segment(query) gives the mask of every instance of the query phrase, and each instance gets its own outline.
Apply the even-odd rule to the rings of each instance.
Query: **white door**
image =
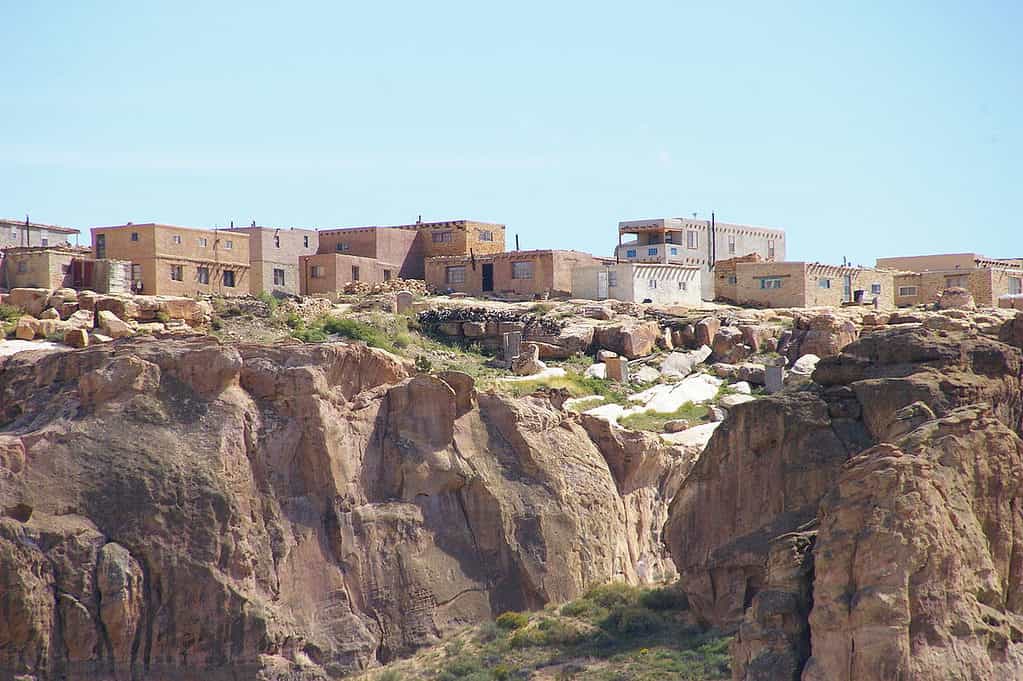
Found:
[[[597,276],[597,300],[603,300],[608,298],[608,275],[607,271],[598,271]]]

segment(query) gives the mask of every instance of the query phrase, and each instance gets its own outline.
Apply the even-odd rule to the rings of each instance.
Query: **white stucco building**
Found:
[[[701,302],[702,274],[701,267],[697,265],[664,264],[622,262],[580,267],[573,269],[573,286],[572,295],[577,298],[597,300],[612,299],[628,302],[651,302],[659,304],[700,306]]]

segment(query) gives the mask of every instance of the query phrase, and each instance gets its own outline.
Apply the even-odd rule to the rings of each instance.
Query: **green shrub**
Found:
[[[664,626],[664,620],[657,614],[641,606],[615,607],[601,625],[603,629],[627,636],[649,635],[658,631]]]
[[[392,342],[383,331],[375,327],[353,319],[348,318],[327,317],[322,322],[322,328],[325,333],[338,335],[342,337],[365,342],[368,346],[386,349],[394,348]]]
[[[383,672],[376,677],[376,681],[402,681],[401,675],[395,670],[389,670]]]
[[[624,607],[634,605],[638,602],[639,590],[625,583],[617,582],[591,588],[583,597],[602,607],[607,608]]]
[[[476,637],[477,642],[482,643],[488,643],[497,639],[501,632],[501,629],[493,622],[486,622],[479,627]]]
[[[508,611],[498,616],[495,623],[501,628],[507,630],[517,630],[527,626],[529,622],[528,614]]]
[[[438,680],[449,681],[454,681],[458,679],[465,679],[483,671],[482,667],[482,663],[478,658],[465,656],[467,657],[459,657],[446,664],[437,677]]]
[[[5,323],[16,322],[23,314],[19,308],[6,304],[0,304],[0,321]]]
[[[211,317],[210,325],[212,329],[216,331],[222,330],[224,326],[224,323],[221,317],[215,315]]]
[[[547,645],[547,638],[545,633],[537,628],[524,628],[516,630],[509,640],[509,645],[513,648],[521,649],[531,647],[537,647]]]
[[[161,323],[166,324],[171,321],[171,317],[163,310],[158,310],[155,316],[156,321]]]
[[[300,328],[304,325],[304,321],[296,312],[290,312],[285,320],[285,325],[292,329],[296,329]]]
[[[663,587],[650,590],[641,594],[639,601],[642,606],[654,611],[658,612],[670,610],[684,610],[688,609],[688,600],[685,593],[676,587]]]
[[[266,305],[271,314],[275,312],[279,304],[279,302],[277,298],[268,292],[263,291],[258,294],[257,298]]]
[[[429,358],[424,355],[418,355],[415,359],[415,367],[418,372],[423,373],[430,373],[432,370],[432,363]]]

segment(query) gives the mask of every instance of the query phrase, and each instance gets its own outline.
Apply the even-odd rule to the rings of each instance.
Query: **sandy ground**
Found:
[[[29,341],[13,339],[14,340],[0,340],[0,357],[9,356],[21,352],[29,350],[37,350],[66,351],[72,349],[67,346],[47,341]]]

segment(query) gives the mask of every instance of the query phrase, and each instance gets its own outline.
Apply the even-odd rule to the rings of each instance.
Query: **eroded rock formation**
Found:
[[[1023,675],[1019,591],[1023,586],[1018,538],[1023,519],[1019,441],[1023,404],[1020,350],[992,338],[913,325],[878,330],[847,346],[840,355],[822,360],[806,388],[736,407],[715,435],[672,503],[664,535],[693,609],[706,623],[736,631],[734,678],[744,681],[786,680],[1016,678]],[[1015,340],[1015,322],[1002,332],[1004,340]]]
[[[0,366],[0,664],[0,678],[65,679],[320,679],[371,666],[431,642],[450,629],[509,610],[539,607],[612,579],[639,581],[644,570],[669,567],[656,536],[670,497],[691,460],[666,447],[608,432],[589,434],[580,419],[541,397],[514,399],[477,392],[465,374],[417,375],[405,361],[360,345],[226,346],[205,338],[157,341],[137,338],[60,354],[20,353]]]

